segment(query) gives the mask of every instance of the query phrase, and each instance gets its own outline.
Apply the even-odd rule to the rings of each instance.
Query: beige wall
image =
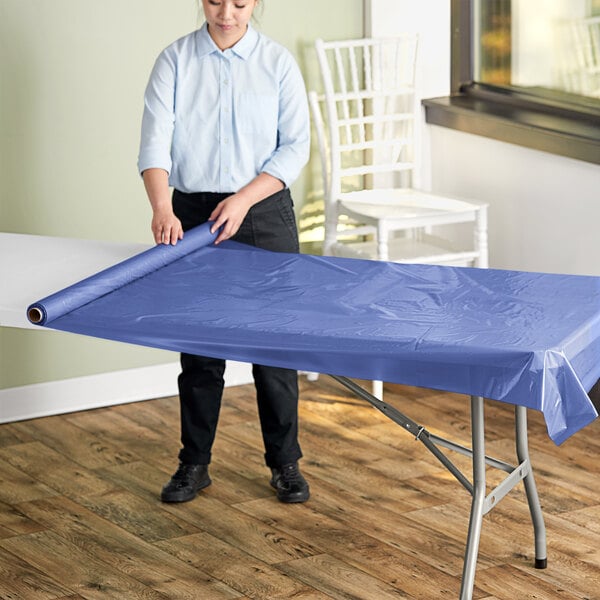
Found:
[[[143,90],[156,55],[170,42],[196,28],[200,24],[196,0],[0,0],[0,231],[115,241],[150,242],[149,229],[150,212],[136,168]],[[173,354],[51,332],[0,328],[0,389],[39,382],[175,361]],[[362,36],[363,29],[363,0],[265,0],[264,11],[258,15],[258,28],[294,52],[310,86],[314,85],[313,60],[307,50],[318,36],[328,39]],[[292,188],[299,212],[318,182],[314,161]]]

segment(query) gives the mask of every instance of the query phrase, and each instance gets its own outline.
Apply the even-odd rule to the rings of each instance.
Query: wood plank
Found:
[[[0,501],[6,504],[16,504],[23,501],[55,495],[58,493],[22,469],[18,462],[14,465],[9,463],[5,456],[12,456],[19,453],[25,444],[19,444],[0,449],[0,483]]]
[[[402,593],[396,588],[380,581],[353,567],[326,554],[315,556],[288,562],[279,566],[282,571],[327,594],[336,599],[361,600],[397,600],[401,598],[410,600],[411,596]]]
[[[322,515],[326,515],[343,524],[367,535],[373,536],[389,545],[399,548],[405,553],[413,557],[422,560],[437,570],[455,575],[461,572],[465,545],[460,541],[456,543],[436,526],[435,530],[428,530],[420,523],[415,523],[405,517],[415,509],[411,508],[401,513],[389,509],[387,505],[371,498],[351,496],[327,482],[323,482],[312,492],[311,509]],[[259,506],[258,502],[249,506]],[[440,562],[439,555],[443,557]]]
[[[483,589],[502,598],[517,598],[521,600],[555,600],[559,598],[563,600],[582,600],[582,596],[567,589],[539,579],[535,577],[536,583],[532,586],[532,576],[510,565],[502,565],[497,567],[481,570],[476,576],[477,585]]]
[[[27,516],[20,510],[17,503],[11,504],[0,502],[0,538],[10,537],[34,532],[43,530],[45,527]]]
[[[198,525],[206,532],[268,564],[275,564],[292,559],[315,555],[322,551],[309,543],[305,543],[283,532],[249,516],[236,508],[228,506],[217,499],[207,494],[196,500],[188,503],[177,505],[166,505],[166,509],[171,513]],[[286,505],[290,512],[303,510],[301,505]]]
[[[48,575],[42,570],[38,570],[18,556],[0,547],[0,598],[7,599],[14,599],[41,600],[54,599],[60,596],[71,597],[72,591]]]
[[[478,564],[494,563],[510,561],[515,553],[526,557],[532,546],[532,535],[526,535],[531,527],[531,521],[527,514],[521,513],[517,515],[513,513],[501,523],[492,521],[491,515],[497,516],[494,511],[484,517],[480,542]],[[449,503],[406,513],[405,517],[429,528],[438,531],[462,544],[466,544],[470,512],[470,505],[466,503]],[[508,523],[512,527],[521,531],[521,535],[515,537],[514,541],[509,545],[502,534],[502,529]],[[502,502],[497,508],[501,508]]]
[[[544,581],[558,589],[568,590],[582,600],[588,600],[599,597],[598,590],[600,578],[600,562],[598,554],[596,554],[593,563],[578,559],[570,555],[551,548],[549,554],[547,569],[536,569],[532,566],[526,567],[521,565],[513,564],[512,566],[524,572],[527,577],[531,577],[532,581],[539,579]]]
[[[228,427],[219,428],[217,434],[213,450],[213,462],[228,465],[240,474],[250,479],[258,477],[267,477],[270,473],[265,464],[263,443],[259,433],[258,420],[239,423],[233,430]]]
[[[396,588],[411,597],[426,600],[433,598],[457,596],[460,586],[459,577],[450,575],[412,554],[399,543],[387,543],[381,540],[377,523],[386,518],[385,513],[379,516],[368,514],[372,524],[369,532],[356,528],[356,523],[353,516],[338,519],[327,514],[327,506],[313,500],[296,514],[290,514],[286,507],[271,501],[258,501],[241,504],[237,506],[249,514],[294,536],[321,547],[328,547],[328,554]],[[458,573],[462,567],[462,551],[456,562]],[[479,598],[480,594],[476,591],[473,598]],[[422,543],[420,557],[425,552]]]
[[[81,500],[81,504],[98,515],[140,538],[152,542],[191,534],[200,530],[187,520],[181,519],[165,510],[157,498],[150,502],[137,496],[129,491],[111,491],[103,494],[89,496]]]
[[[126,448],[128,452],[140,457],[153,456],[163,456],[171,459],[176,456],[179,449],[179,436],[172,436],[147,428],[131,419],[127,418],[127,409],[134,405],[118,405],[111,408],[112,412],[105,409],[95,410],[69,415],[68,420],[75,425],[86,431],[96,435],[106,442],[119,447]]]
[[[51,530],[2,540],[0,540],[0,548],[20,557],[39,571],[47,574],[67,587],[89,599],[104,599],[109,598],[120,599],[125,598],[132,599],[143,598],[147,600],[166,600],[168,597],[143,585],[135,579],[123,575],[107,564],[86,553],[82,553],[78,548]]]
[[[342,455],[344,458],[359,464],[365,464],[375,471],[395,480],[400,480],[425,475],[439,471],[443,468],[436,459],[425,450],[419,455],[407,455],[397,447],[391,447],[377,439],[365,435],[354,429],[349,429],[337,423],[314,413],[307,408],[304,412],[304,436],[314,442],[314,436],[321,439],[319,446],[333,456]],[[394,424],[398,433],[406,435],[398,426]],[[386,418],[382,415],[377,414],[378,422]]]
[[[0,448],[33,441],[33,439],[28,435],[21,432],[18,427],[19,423],[4,423],[0,425]]]
[[[14,425],[18,430],[25,433],[33,440],[40,442],[85,467],[91,469],[139,460],[134,454],[122,447],[114,446],[101,437],[81,429],[61,415],[27,421]]]
[[[336,423],[346,430],[351,430],[376,425],[386,418],[363,399],[357,397],[341,385],[334,382],[338,388],[335,393],[320,393],[317,398],[311,397],[301,404],[300,418],[305,418],[306,410],[331,422]],[[371,387],[367,383],[367,390]]]
[[[251,598],[267,598],[271,600],[307,597],[326,597],[321,594],[283,573],[276,567],[263,562],[207,533],[202,533],[171,540],[156,542],[157,546],[169,552],[182,561],[204,571]]]
[[[248,471],[244,474],[238,472],[227,460],[228,454],[219,451],[219,457],[214,460],[210,467],[210,475],[213,481],[211,492],[218,496],[221,501],[230,505],[261,498],[269,498],[274,496],[275,491],[270,485],[271,471],[266,466],[261,464],[257,471]]]
[[[131,463],[98,469],[95,471],[99,476],[112,483],[115,489],[127,490],[148,502],[153,502],[159,500],[162,487],[168,480],[171,474],[168,470],[149,460]]]
[[[136,429],[152,430],[153,433],[162,436],[173,436],[179,440],[179,429],[180,425],[179,408],[179,401],[178,397],[169,397],[157,400],[137,402],[135,411],[123,411],[121,415],[123,419],[131,421]],[[156,409],[160,406],[160,410]]]
[[[39,442],[32,442],[26,444],[0,449],[0,459],[2,459],[12,467],[11,473],[19,472],[15,477],[16,479],[27,477],[43,484],[39,491],[50,489],[63,495],[80,496],[103,493],[113,490],[114,486],[96,475],[93,471],[85,468]],[[31,496],[20,501],[34,498]],[[38,482],[35,487],[40,487]],[[44,495],[52,495],[48,493]]]
[[[587,507],[584,509],[570,511],[561,515],[561,518],[575,524],[587,529],[591,532],[599,536],[600,536],[600,504],[596,504],[593,506]]]
[[[236,598],[241,595],[222,583],[213,579],[205,572],[194,568],[161,551],[144,539],[126,532],[121,527],[64,497],[56,497],[51,499],[21,504],[22,511],[51,529],[75,548],[79,557],[92,556],[100,562],[128,577],[133,578],[149,588],[162,592],[168,597],[193,597],[197,593],[216,598]]]

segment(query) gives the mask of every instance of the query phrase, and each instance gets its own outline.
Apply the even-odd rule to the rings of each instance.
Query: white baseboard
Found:
[[[64,380],[48,382],[0,390],[0,423],[4,423],[29,419],[163,397],[177,395],[177,377],[180,370],[179,363],[175,362],[166,364],[106,373]],[[250,364],[228,361],[225,377],[225,386],[241,385],[253,382]]]

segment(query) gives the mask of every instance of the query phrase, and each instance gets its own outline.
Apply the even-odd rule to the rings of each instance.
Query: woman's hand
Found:
[[[156,244],[170,244],[174,245],[183,238],[183,229],[180,220],[176,217],[171,209],[166,209],[162,210],[154,210],[151,228]]]
[[[223,228],[215,241],[215,245],[232,237],[236,234],[251,207],[278,191],[284,188],[284,183],[278,179],[263,172],[236,193],[226,198],[218,204],[209,217],[209,221],[213,222],[210,233],[215,233],[222,225]]]
[[[147,194],[152,208],[153,214],[151,225],[151,229],[154,239],[157,244],[170,244],[174,245],[183,238],[183,229],[180,221],[173,212],[168,183],[168,174],[165,170],[157,168],[151,168],[143,171],[143,179]]]
[[[211,233],[215,233],[222,225],[222,229],[214,243],[218,244],[222,241],[229,239],[236,234],[240,227],[249,210],[254,203],[246,198],[243,194],[238,193],[227,197],[217,205],[209,217],[209,221],[214,222],[211,226]]]

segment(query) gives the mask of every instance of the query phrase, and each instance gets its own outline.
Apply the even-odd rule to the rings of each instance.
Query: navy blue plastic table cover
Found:
[[[550,437],[558,444],[599,416],[586,393],[600,377],[600,277],[562,275],[474,268],[389,263],[364,260],[274,253],[231,242],[213,245],[214,236],[206,225],[188,231],[176,246],[157,246],[32,305],[27,311],[39,324],[58,330],[170,350],[364,379],[380,380],[479,396],[537,409],[543,413]]]

